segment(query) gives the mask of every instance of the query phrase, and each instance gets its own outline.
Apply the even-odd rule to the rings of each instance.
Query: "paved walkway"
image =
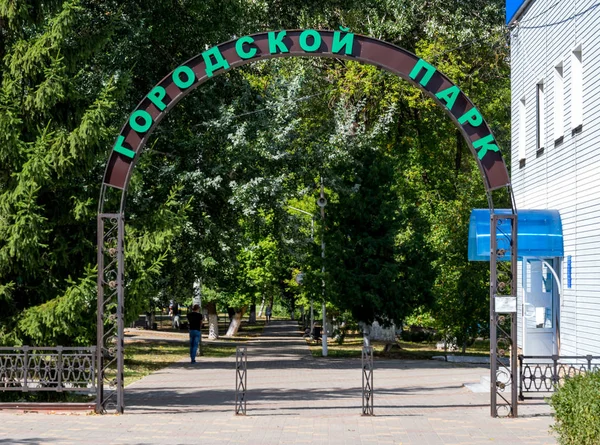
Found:
[[[247,416],[234,416],[235,357],[224,359],[201,357],[195,366],[184,360],[126,387],[126,413],[121,416],[34,414],[0,412],[0,444],[191,444],[195,443],[268,445],[277,444],[400,444],[404,445],[449,444],[531,444],[556,444],[548,429],[552,421],[549,408],[540,400],[519,406],[520,417],[516,419],[492,419],[489,414],[489,394],[473,393],[463,387],[464,383],[477,381],[488,372],[488,368],[432,361],[375,361],[374,382],[374,417],[361,416],[361,378],[360,359],[312,358],[293,322],[273,322],[265,328],[263,336],[248,344],[248,373]]]

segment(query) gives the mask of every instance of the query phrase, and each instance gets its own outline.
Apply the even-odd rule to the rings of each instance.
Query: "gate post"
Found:
[[[246,415],[246,395],[247,373],[247,346],[236,346],[236,375],[235,410],[235,415]]]
[[[490,377],[491,417],[517,417],[518,413],[517,382],[517,362],[518,358],[517,343],[517,311],[516,307],[517,281],[517,214],[496,214],[492,211],[490,215]],[[505,393],[506,387],[510,385],[510,398]],[[510,255],[510,261],[506,261],[506,254]],[[509,353],[509,363],[505,358]],[[506,319],[510,317],[510,325]]]
[[[362,350],[362,415],[373,415],[373,348],[370,346],[364,346]]]
[[[123,286],[124,270],[124,218],[122,213],[100,213],[98,217],[98,267],[97,338],[96,363],[98,367],[97,378],[97,390],[96,413],[104,413],[110,410],[120,414],[124,412],[124,384],[123,380],[124,366],[124,290]],[[116,376],[110,379],[110,374],[115,372],[108,370],[116,367]]]

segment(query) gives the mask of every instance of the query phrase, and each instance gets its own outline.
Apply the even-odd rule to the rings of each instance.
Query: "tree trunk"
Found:
[[[226,332],[225,337],[232,337],[236,335],[241,325],[242,318],[247,310],[247,306],[243,306],[239,311],[236,311],[230,323],[227,333]]]
[[[371,346],[370,336],[371,330],[371,324],[367,324],[367,323],[362,322],[358,325],[362,328],[363,334],[363,347],[367,347]]]
[[[273,313],[273,309],[274,297],[273,295],[268,299],[267,306],[271,308],[271,319],[272,321]]]
[[[295,303],[295,299],[292,295],[290,302],[291,312],[291,320],[294,321],[295,321],[295,308],[296,310]]]
[[[219,338],[218,327],[218,316],[216,308],[216,302],[208,302],[206,305],[208,312],[208,338],[212,340]]]
[[[265,298],[263,294],[261,305],[259,310],[258,315],[259,318],[262,317],[265,304]]]

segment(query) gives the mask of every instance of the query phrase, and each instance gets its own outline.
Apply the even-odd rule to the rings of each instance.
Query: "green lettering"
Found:
[[[493,135],[490,134],[473,142],[473,147],[476,149],[481,147],[477,154],[478,159],[482,159],[488,151],[497,152],[499,151],[499,147],[491,142],[495,142]]]
[[[125,139],[123,135],[119,135],[116,142],[114,147],[113,148],[114,151],[127,157],[131,159],[135,158],[135,153],[134,151],[127,148],[122,145]]]
[[[469,124],[474,127],[477,127],[483,123],[483,119],[477,108],[473,107],[467,111],[459,118],[458,117],[458,121],[462,126],[468,121]]]
[[[147,97],[160,111],[164,111],[166,105],[163,101],[166,95],[166,90],[161,86],[155,86],[150,92]]]
[[[315,30],[304,30],[300,35],[299,40],[300,46],[304,51],[309,52],[313,52],[319,49],[321,45],[322,39],[319,33]],[[313,41],[312,45],[308,45],[308,37],[313,37]]]
[[[132,129],[139,133],[143,133],[147,131],[151,126],[153,122],[151,115],[147,111],[143,110],[138,110],[133,112],[129,119],[129,123]],[[138,124],[137,119],[141,117],[144,122],[142,125]]]
[[[251,48],[247,51],[244,50],[244,44],[250,44],[254,43],[254,39],[248,35],[237,40],[236,45],[236,51],[240,58],[245,59],[249,59],[255,56],[257,52],[257,48]]]
[[[426,62],[422,59],[419,59],[408,76],[413,80],[416,80],[417,75],[421,72],[421,70],[425,69],[425,73],[422,77],[419,83],[425,87],[428,83],[436,71],[436,70],[433,66]]]
[[[220,52],[219,48],[215,46],[202,53],[202,56],[205,62],[206,66],[206,73],[208,77],[212,77],[214,72],[220,69],[224,70],[229,69],[230,65]],[[211,55],[214,59],[215,63],[212,62]]]
[[[286,35],[286,30],[280,31],[276,36],[275,32],[269,32],[268,35],[269,50],[270,54],[276,54],[278,49],[280,53],[286,53],[290,51],[285,45],[283,41]]]
[[[172,79],[176,86],[181,89],[185,89],[189,87],[194,83],[196,79],[195,74],[192,69],[185,65],[177,68],[173,71]],[[182,80],[181,74],[185,74],[188,80]]]
[[[339,53],[345,47],[345,54],[350,55],[352,54],[354,39],[354,33],[347,33],[342,37],[341,32],[335,31],[333,35],[332,48],[332,53]],[[349,28],[340,27],[341,30],[345,32],[349,31]]]
[[[461,90],[455,85],[450,87],[435,94],[436,98],[437,98],[446,102],[446,106],[448,110],[452,110],[456,100]]]

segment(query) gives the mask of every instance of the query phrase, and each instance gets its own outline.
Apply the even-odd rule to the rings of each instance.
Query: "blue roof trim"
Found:
[[[517,217],[518,225],[517,242],[517,253],[519,258],[526,257],[536,257],[541,258],[564,257],[562,224],[559,210],[518,210]],[[490,261],[490,209],[474,209],[471,214],[469,226],[468,257],[469,261]],[[510,253],[510,227],[507,223],[507,230],[503,231],[500,225],[497,236],[498,247],[505,249]],[[496,209],[495,214],[511,214],[509,209]],[[501,259],[509,260],[511,256],[507,254]]]

